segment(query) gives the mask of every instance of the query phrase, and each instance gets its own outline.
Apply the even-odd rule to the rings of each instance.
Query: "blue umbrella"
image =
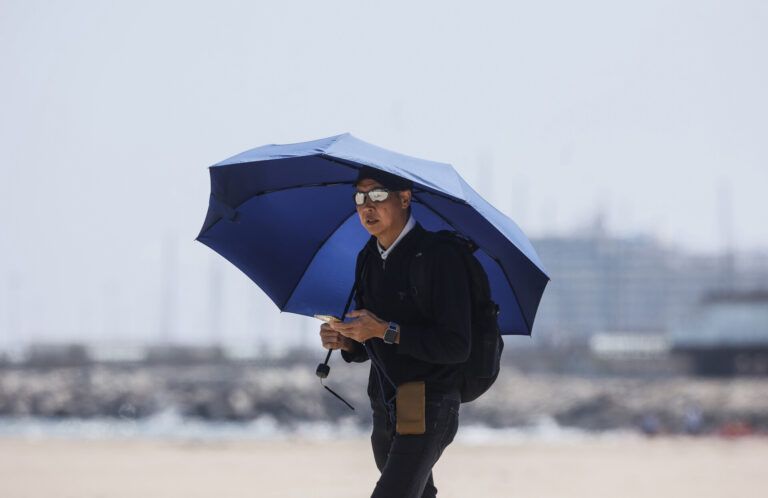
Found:
[[[500,306],[499,323],[502,334],[530,335],[541,296],[549,278],[532,245],[515,223],[479,196],[450,165],[410,157],[372,145],[347,134],[295,144],[263,146],[244,152],[210,167],[211,191],[208,211],[198,239],[239,268],[265,292],[280,310],[310,316],[317,314],[341,314],[354,281],[355,257],[370,236],[360,223],[352,197],[357,173],[362,166],[374,167],[414,181],[412,214],[428,230],[454,230],[472,239],[480,248],[475,254],[487,272],[493,299]]]

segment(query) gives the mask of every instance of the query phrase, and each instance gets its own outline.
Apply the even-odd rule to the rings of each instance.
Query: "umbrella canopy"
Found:
[[[211,192],[208,212],[197,240],[208,246],[239,268],[260,287],[281,310],[308,316],[319,314],[341,314],[354,281],[355,257],[370,236],[360,223],[352,197],[355,190],[352,186],[361,167],[370,166],[414,181],[412,215],[428,230],[454,230],[474,240],[480,249],[474,254],[488,273],[493,300],[500,305],[499,324],[503,334],[529,335],[542,294],[549,278],[532,245],[515,223],[479,196],[449,164],[417,159],[372,145],[347,134],[296,144],[263,146],[244,152],[210,167]]]

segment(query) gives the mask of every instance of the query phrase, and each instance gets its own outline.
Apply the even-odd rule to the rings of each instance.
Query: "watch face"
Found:
[[[383,341],[388,344],[393,344],[395,341],[397,337],[397,332],[396,328],[392,328],[390,327],[385,331],[385,335],[384,336]]]

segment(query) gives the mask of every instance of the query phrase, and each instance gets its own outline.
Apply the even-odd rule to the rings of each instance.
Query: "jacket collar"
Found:
[[[416,221],[412,214],[411,214],[405,226],[400,233],[393,243],[386,249],[382,248],[382,246],[377,241],[377,248],[379,252],[382,259],[386,259],[387,256],[392,253],[392,252],[402,239],[406,237],[408,233],[412,230],[415,225]]]
[[[426,231],[417,220],[415,226],[401,239],[388,257],[392,257],[392,254],[397,254],[403,250],[403,248],[411,246],[412,244],[421,239]],[[377,240],[375,236],[371,236],[366,244],[365,248],[378,259],[381,259],[377,244]]]

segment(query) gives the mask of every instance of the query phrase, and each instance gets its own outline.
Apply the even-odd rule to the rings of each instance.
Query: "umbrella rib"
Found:
[[[481,248],[493,261],[495,261],[501,270],[509,286],[512,291],[519,308],[521,310],[520,314],[524,321],[529,334],[531,333],[531,327],[525,315],[522,311],[522,307],[521,305],[515,289],[510,280],[504,267],[498,258],[493,255],[486,250]],[[444,221],[447,224],[466,237],[471,238],[466,234],[460,230],[459,230],[445,217],[434,209],[422,199],[415,199],[421,204],[425,206],[429,210]]]
[[[328,235],[317,247],[305,266],[295,284],[280,308],[282,311],[286,307],[291,298],[304,276],[309,267],[319,251],[325,244],[352,215],[357,211],[355,210],[342,219],[342,220]]]
[[[322,182],[318,183],[298,185],[295,185],[268,190],[258,192],[242,202],[241,205],[250,200],[256,197],[267,194],[288,190],[300,188],[317,187],[328,186],[347,185],[351,185],[353,182]]]
[[[354,169],[361,169],[360,166],[355,163],[349,163],[345,161],[339,159],[325,154],[320,154],[316,156],[327,161],[347,167]]]

